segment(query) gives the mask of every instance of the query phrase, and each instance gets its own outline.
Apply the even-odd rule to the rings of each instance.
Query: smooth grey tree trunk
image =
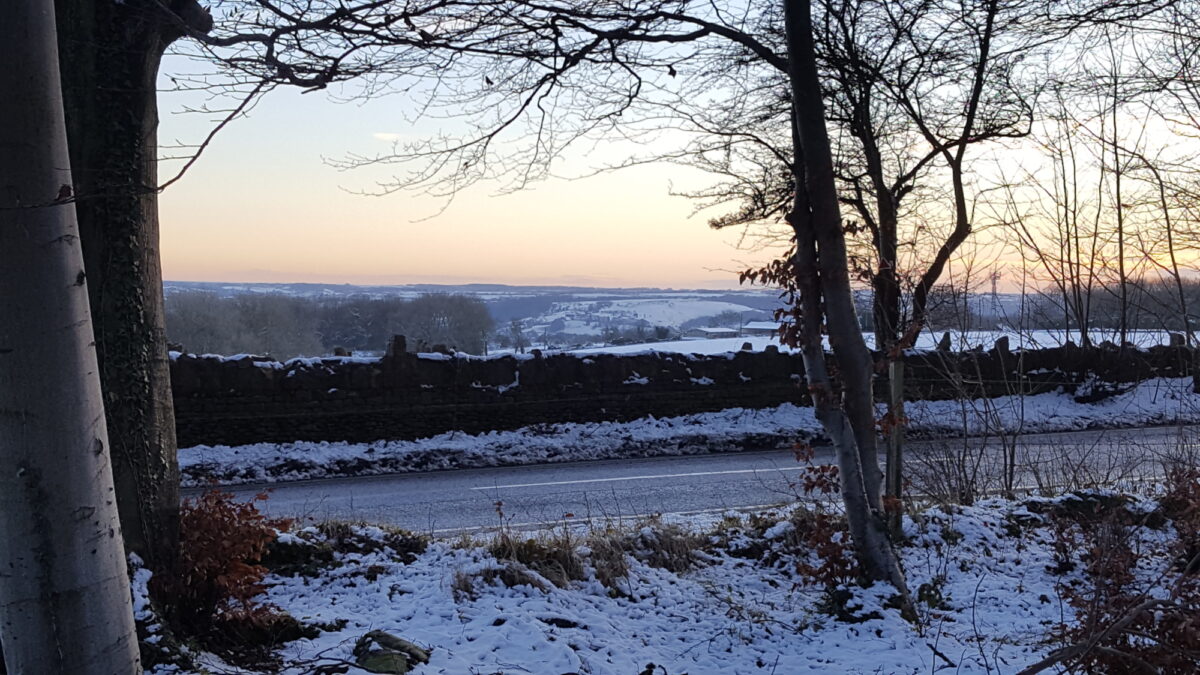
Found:
[[[0,639],[7,671],[24,675],[75,673],[94,675],[128,675],[141,672],[125,559],[117,513],[83,263],[74,209],[58,68],[53,0],[10,0],[0,5],[0,170]]]
[[[796,194],[789,220],[797,237],[794,269],[802,304],[802,355],[815,412],[834,445],[838,456],[843,501],[857,557],[867,578],[892,583],[903,596],[905,608],[910,607],[906,583],[886,528],[880,496],[881,473],[878,464],[872,386],[873,359],[861,334],[853,300],[844,235],[834,179],[832,153],[828,137],[812,35],[810,0],[783,0],[794,126]],[[820,336],[822,316],[839,369],[840,392],[835,386],[825,365]]]

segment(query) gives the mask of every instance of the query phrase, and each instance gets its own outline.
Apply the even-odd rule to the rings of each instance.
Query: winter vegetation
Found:
[[[1196,455],[1200,180],[1199,2],[1192,0],[140,0],[10,0],[0,15],[0,393],[0,673],[11,675],[178,673],[509,673],[653,675],[712,673],[1198,673],[1200,663],[1200,469]],[[551,296],[486,287],[467,294],[433,288],[302,295],[191,286],[163,292],[157,196],[180,180],[227,127],[280,88],[350,101],[403,100],[410,128],[385,152],[328,159],[346,172],[387,171],[367,193],[415,192],[447,202],[482,184],[508,193],[559,175],[564,162],[595,158],[588,174],[651,166],[708,177],[676,192],[763,257],[735,275],[747,293],[654,292]],[[469,436],[460,432],[412,441],[177,448],[167,340],[194,352],[251,352],[281,357],[383,352],[398,334],[418,352],[687,348],[685,337],[775,340],[802,359],[805,405],[613,423],[549,425]],[[788,449],[796,465],[778,506],[578,519],[525,530],[496,498],[489,532],[430,535],[368,522],[324,521],[268,512],[269,494],[242,501],[216,489],[180,498],[183,486],[327,479],[352,497],[363,475],[750,449]],[[1144,343],[1167,342],[1191,354],[1190,377],[1101,384],[1083,392],[906,401],[904,352],[928,346],[972,348],[996,338],[1096,345],[1125,356]],[[158,91],[166,86],[204,96],[212,131],[194,148],[158,144]],[[1029,432],[1178,424],[1151,447],[1023,445]],[[167,50],[189,69],[164,69]]]
[[[221,627],[197,648],[154,641],[148,647],[156,672],[201,671],[311,673],[339,667],[376,672],[686,673],[690,672],[903,673],[939,672],[1123,672],[1129,663],[1172,673],[1192,672],[1200,596],[1195,577],[1200,474],[1168,463],[1163,484],[1141,493],[1111,488],[1076,489],[1059,495],[916,504],[905,515],[897,549],[917,597],[906,611],[890,585],[861,585],[836,494],[836,479],[816,465],[796,480],[797,503],[759,511],[595,521],[532,532],[511,528],[501,503],[496,505],[496,529],[489,534],[437,539],[365,523],[237,521],[250,540],[274,540],[250,557],[256,566],[234,572],[261,595],[227,592],[227,608],[205,620]],[[222,637],[250,623],[296,639],[276,653],[266,643],[231,649]],[[213,527],[229,521],[230,496],[211,492],[188,508],[189,517]],[[139,623],[149,640],[159,618],[148,608]]]

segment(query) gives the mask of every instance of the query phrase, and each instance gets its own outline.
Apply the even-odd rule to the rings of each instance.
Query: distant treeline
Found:
[[[425,294],[412,299],[392,298],[359,298],[328,300],[280,295],[248,294],[226,297],[203,291],[173,292],[166,297],[166,322],[169,341],[190,352],[227,354],[244,353],[264,354],[279,358],[330,354],[339,348],[353,352],[383,352],[392,335],[406,335],[409,349],[427,349],[439,344],[470,353],[484,354],[495,324],[485,304],[477,298],[459,294]]]

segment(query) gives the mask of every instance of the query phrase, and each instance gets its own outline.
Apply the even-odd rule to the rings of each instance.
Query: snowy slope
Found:
[[[555,675],[582,673],[605,675],[841,674],[1013,673],[1039,660],[1054,647],[1050,632],[1073,619],[1074,611],[1063,599],[1062,588],[1082,578],[1079,569],[1058,574],[1054,532],[1022,503],[988,500],[974,506],[930,508],[904,525],[909,543],[900,549],[910,588],[937,589],[916,603],[917,621],[909,622],[885,604],[894,591],[888,587],[843,587],[854,622],[834,619],[822,606],[824,591],[796,573],[797,562],[814,562],[813,554],[790,534],[795,530],[788,508],[762,514],[753,522],[743,515],[673,520],[685,531],[700,534],[692,567],[674,572],[645,552],[627,556],[628,573],[605,586],[594,574],[599,559],[588,545],[614,533],[575,531],[567,543],[587,565],[583,579],[557,586],[531,571],[527,583],[508,586],[486,575],[512,563],[495,557],[482,542],[436,542],[407,565],[391,550],[337,554],[337,565],[313,577],[269,577],[268,601],[306,621],[346,622],[336,630],[285,647],[285,662],[304,664],[283,672],[308,673],[315,665],[350,661],[353,642],[370,629],[387,631],[430,649],[431,662],[413,669],[413,675],[486,673]],[[652,520],[628,530],[651,549],[679,531]],[[1170,569],[1171,558],[1147,554],[1142,584]],[[1171,528],[1142,534],[1146,550],[1164,550]],[[322,538],[312,528],[288,537],[294,546]],[[380,529],[366,527],[359,534],[383,539]],[[1135,502],[1130,508],[1150,510],[1154,502]]]
[[[639,321],[654,326],[678,327],[691,320],[718,315],[725,312],[733,312],[739,314],[761,314],[762,312],[748,305],[724,301],[709,300],[701,297],[678,297],[674,298],[625,299],[596,302],[572,302],[556,303],[550,312],[531,319],[531,323],[538,324],[551,322],[558,318],[573,319],[588,317],[595,321],[612,324],[635,325]]]

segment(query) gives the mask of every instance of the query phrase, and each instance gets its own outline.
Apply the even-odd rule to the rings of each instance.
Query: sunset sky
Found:
[[[696,185],[699,177],[674,166],[647,166],[580,180],[549,180],[513,195],[497,195],[500,185],[478,185],[463,192],[441,213],[442,200],[406,192],[376,198],[354,194],[391,175],[389,171],[338,171],[322,159],[387,151],[394,136],[411,132],[400,96],[362,105],[333,103],[322,93],[303,95],[289,89],[270,93],[250,115],[225,128],[183,179],[161,195],[163,276],[170,280],[368,283],[375,284],[476,282],[599,286],[736,287],[735,270],[765,255],[736,249],[739,233],[710,231],[706,214],[692,215],[693,203],[668,194],[671,186]],[[214,115],[178,114],[179,105],[198,101],[163,92],[159,141],[168,155],[174,142],[197,143],[212,126]],[[180,168],[178,162],[162,164],[160,180],[167,180]],[[590,163],[578,156],[569,168],[581,173]]]

